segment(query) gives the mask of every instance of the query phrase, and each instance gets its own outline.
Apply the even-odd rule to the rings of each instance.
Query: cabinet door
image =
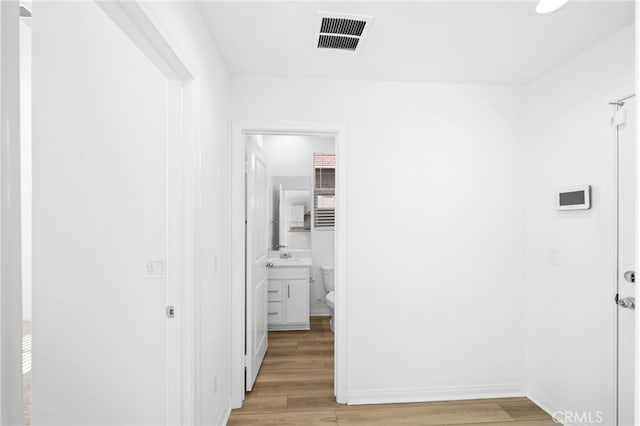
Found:
[[[305,323],[309,321],[309,307],[308,284],[308,280],[301,279],[303,280],[287,280],[286,285],[286,323]]]

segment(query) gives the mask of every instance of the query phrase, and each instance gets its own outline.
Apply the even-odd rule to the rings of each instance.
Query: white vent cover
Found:
[[[329,12],[318,12],[316,24],[316,30],[314,33],[314,48],[323,51],[336,51],[357,52],[361,49],[362,45],[373,19],[371,16],[366,16],[352,15]]]

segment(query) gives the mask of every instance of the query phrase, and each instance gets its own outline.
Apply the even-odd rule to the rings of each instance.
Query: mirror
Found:
[[[312,201],[311,178],[302,176],[289,177],[279,176],[269,177],[271,205],[270,214],[270,233],[271,249],[275,251],[281,250],[292,251],[311,251],[311,221]]]

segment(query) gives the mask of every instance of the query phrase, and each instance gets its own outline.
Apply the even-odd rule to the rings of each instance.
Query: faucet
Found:
[[[292,257],[291,253],[286,252],[282,252],[280,256],[281,259],[290,259]]]

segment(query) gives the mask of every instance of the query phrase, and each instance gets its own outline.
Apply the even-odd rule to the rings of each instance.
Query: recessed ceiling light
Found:
[[[553,12],[559,9],[566,4],[569,0],[539,0],[535,10],[539,14],[545,14]]]

